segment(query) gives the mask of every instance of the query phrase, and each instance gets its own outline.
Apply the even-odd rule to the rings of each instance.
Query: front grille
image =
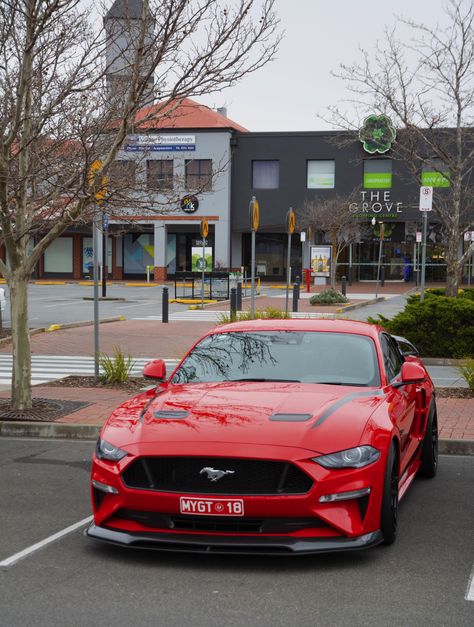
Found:
[[[138,489],[145,489],[166,492],[190,493],[216,495],[258,495],[301,494],[308,492],[311,488],[313,483],[310,477],[291,463],[262,460],[234,458],[173,457],[143,457],[137,459],[126,468],[122,476],[124,482],[127,487]],[[201,472],[205,468],[226,471],[233,471],[212,482],[206,472]]]
[[[187,531],[215,532],[228,533],[249,533],[253,534],[268,533],[286,534],[304,529],[326,527],[326,523],[317,518],[237,518],[213,516],[186,516],[122,509],[113,515],[121,519],[134,521],[146,526],[157,529]]]

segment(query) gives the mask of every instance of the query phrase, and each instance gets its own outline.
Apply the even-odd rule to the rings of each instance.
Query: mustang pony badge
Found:
[[[208,478],[212,482],[216,482],[224,476],[228,474],[234,474],[236,471],[228,470],[217,470],[211,467],[205,467],[201,469],[200,474],[206,473]]]

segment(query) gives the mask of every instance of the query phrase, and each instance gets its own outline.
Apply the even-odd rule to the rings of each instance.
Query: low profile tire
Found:
[[[434,478],[437,472],[438,460],[438,428],[436,407],[433,399],[430,409],[426,433],[423,440],[421,456],[421,465],[418,472],[420,476],[427,478]]]
[[[389,545],[394,543],[397,535],[398,509],[398,487],[399,475],[397,453],[396,445],[392,442],[387,462],[385,473],[384,488],[381,511],[381,530],[385,545]]]

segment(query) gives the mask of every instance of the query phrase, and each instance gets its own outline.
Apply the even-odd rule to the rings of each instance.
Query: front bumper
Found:
[[[156,549],[164,551],[206,553],[285,555],[308,554],[366,549],[380,544],[383,540],[382,534],[380,530],[351,538],[342,537],[332,538],[296,538],[282,536],[260,537],[213,536],[190,534],[149,533],[145,532],[123,532],[101,527],[91,523],[84,533],[89,537],[96,540],[127,547],[135,548]]]

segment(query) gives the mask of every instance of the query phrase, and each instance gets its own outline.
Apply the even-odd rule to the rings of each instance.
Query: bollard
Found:
[[[308,294],[311,290],[311,268],[310,270],[309,268],[304,270],[305,274],[306,287],[306,291]]]
[[[342,276],[341,281],[341,293],[344,295],[342,296],[346,296],[347,290],[347,280],[346,276]]]
[[[351,286],[352,286],[352,266],[349,266],[348,273],[348,285]]]
[[[381,287],[384,287],[385,281],[385,267],[383,266],[382,265],[380,275],[381,273],[380,279],[380,283]]]
[[[300,297],[301,276],[296,276],[296,282],[298,286],[298,301]]]
[[[168,312],[169,306],[168,287],[163,287],[162,292],[162,322],[164,323],[168,323]]]
[[[231,288],[230,293],[230,312],[231,318],[235,318],[236,314],[237,304],[237,295],[236,288]]]
[[[236,290],[237,298],[236,307],[237,311],[241,311],[242,309],[242,282],[238,280],[237,285],[237,292]]]
[[[298,309],[299,287],[299,285],[296,281],[293,285],[293,302],[292,311],[297,313]]]

